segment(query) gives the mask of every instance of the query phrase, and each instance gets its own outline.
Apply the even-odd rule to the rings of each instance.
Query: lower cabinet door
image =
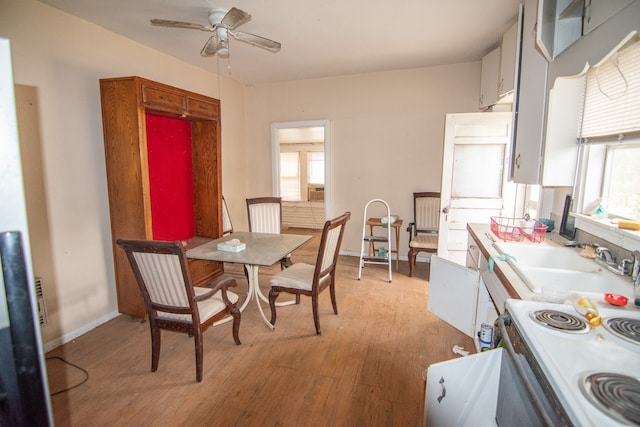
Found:
[[[502,348],[492,350],[430,365],[427,372],[425,402],[424,425],[428,427],[448,427],[452,426],[461,427],[473,427],[496,426],[495,418],[502,356]]]
[[[428,304],[429,311],[467,335],[474,338],[478,297],[479,279],[479,272],[462,266],[456,263],[435,255],[431,259]]]

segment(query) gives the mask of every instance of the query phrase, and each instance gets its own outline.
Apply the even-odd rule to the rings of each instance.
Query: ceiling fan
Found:
[[[158,19],[151,19],[151,25],[159,26],[194,29],[216,33],[208,39],[200,53],[204,57],[216,55],[216,53],[220,56],[229,56],[229,34],[237,40],[272,51],[279,51],[281,47],[280,43],[260,36],[248,33],[234,31],[236,27],[247,22],[251,19],[251,15],[244,11],[233,7],[228,11],[216,8],[208,10],[208,18],[210,25],[206,25],[177,21]]]

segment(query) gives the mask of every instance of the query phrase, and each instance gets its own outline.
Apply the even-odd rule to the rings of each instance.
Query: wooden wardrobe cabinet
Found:
[[[219,100],[137,77],[100,79],[100,87],[112,238],[119,312],[135,317],[145,318],[146,312],[133,274],[124,252],[115,242],[118,238],[137,239],[178,240],[186,241],[189,248],[207,239],[218,238],[222,233],[221,194],[221,133]],[[224,271],[221,263],[190,259],[189,264],[193,283],[197,286],[205,285]]]

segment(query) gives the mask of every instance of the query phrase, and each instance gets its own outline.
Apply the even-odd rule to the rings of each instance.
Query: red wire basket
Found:
[[[500,239],[504,241],[515,241],[520,242],[525,238],[532,242],[537,243],[544,241],[547,228],[547,226],[536,220],[534,220],[533,228],[529,226],[525,227],[520,226],[522,219],[518,218],[498,217],[491,217],[491,231]]]

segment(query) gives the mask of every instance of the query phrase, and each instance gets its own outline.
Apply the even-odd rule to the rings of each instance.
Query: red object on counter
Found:
[[[623,306],[627,304],[628,302],[628,298],[624,296],[616,294],[609,293],[605,293],[604,296],[605,301],[609,303],[610,304],[618,306]]]

